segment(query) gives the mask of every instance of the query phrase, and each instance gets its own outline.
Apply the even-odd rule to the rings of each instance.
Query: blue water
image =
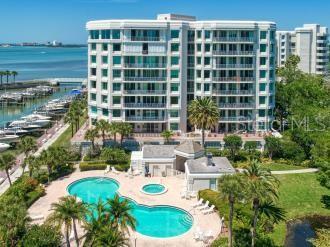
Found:
[[[23,80],[47,78],[62,77],[66,78],[70,77],[77,78],[83,78],[87,77],[87,47],[79,48],[63,48],[59,47],[55,48],[45,47],[0,47],[0,71],[10,70],[19,72],[15,80]],[[2,79],[6,82],[6,76]]]
[[[143,186],[142,190],[146,192],[151,194],[155,194],[163,192],[165,189],[165,187],[163,185],[159,184],[149,184],[144,186]]]
[[[128,198],[132,204],[133,208],[132,213],[137,221],[136,231],[144,235],[152,237],[163,238],[178,236],[188,231],[192,227],[193,219],[191,215],[184,210],[174,207],[164,205],[151,207],[144,205],[138,204],[134,201]],[[69,194],[78,196],[83,202],[91,204],[92,203],[96,203],[100,198],[104,201],[109,198],[113,198],[119,188],[119,184],[115,180],[106,178],[95,177],[93,178],[88,178],[76,181],[68,186],[68,190]]]

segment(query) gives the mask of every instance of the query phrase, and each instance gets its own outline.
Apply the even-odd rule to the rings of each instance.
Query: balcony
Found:
[[[213,50],[213,55],[231,56],[251,56],[255,55],[255,51],[223,51]]]
[[[255,78],[253,77],[213,77],[213,81],[222,82],[228,82],[232,81],[237,82],[243,81],[241,82],[254,82],[255,80]]]
[[[158,63],[160,64],[154,63],[135,63],[133,64],[129,63],[125,63],[124,66],[126,68],[166,68],[167,64],[166,64]]]
[[[132,94],[136,95],[143,94],[158,94],[156,95],[166,94],[166,90],[124,90],[124,94]]]
[[[255,40],[255,38],[253,37],[213,37],[213,41],[218,42],[254,42]]]
[[[226,117],[222,117],[220,116],[219,122],[241,122],[252,121],[251,117],[247,116],[242,116]]]
[[[226,68],[230,69],[239,68],[252,68],[255,66],[252,64],[216,64],[215,67],[218,68]]]
[[[124,103],[124,107],[129,108],[164,108],[166,107],[166,103]]]
[[[143,121],[165,121],[165,117],[163,116],[126,116],[125,119],[127,121],[134,121],[138,122]]]
[[[213,94],[224,95],[253,95],[254,93],[254,91],[252,90],[227,90],[213,89],[212,92]]]
[[[254,108],[255,106],[255,104],[253,103],[219,103],[219,108],[235,108],[233,109],[242,108]]]
[[[159,37],[151,36],[131,36],[130,42],[131,41],[161,41],[160,37],[158,36]]]
[[[125,76],[124,79],[124,81],[166,81],[167,78],[165,77],[135,77],[137,76],[131,77],[131,76],[129,77]]]

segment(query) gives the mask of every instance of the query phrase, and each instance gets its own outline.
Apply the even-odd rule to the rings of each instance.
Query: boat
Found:
[[[36,119],[45,120],[49,120],[52,118],[49,116],[47,116],[39,114],[34,113],[26,116],[24,116],[20,118],[25,120],[28,119]]]
[[[0,131],[0,143],[4,143],[8,144],[17,142],[19,140],[19,136],[17,135],[9,135],[5,134],[5,132],[4,131]]]
[[[41,126],[36,124],[32,124],[32,123],[25,120],[16,120],[18,121],[14,121],[10,123],[8,127],[10,128],[15,127],[21,127],[23,129],[30,131],[42,128]]]
[[[8,149],[9,147],[10,149],[10,145],[6,143],[0,143],[0,152],[2,152]]]
[[[6,133],[4,134],[11,135],[16,135],[20,136],[28,134],[30,132],[27,130],[25,130],[20,127],[14,127],[10,128],[4,128],[4,130],[2,130]]]

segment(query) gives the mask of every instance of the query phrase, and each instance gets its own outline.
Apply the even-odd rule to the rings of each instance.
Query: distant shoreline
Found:
[[[41,45],[29,45],[13,44],[0,44],[1,49],[2,48],[19,47],[38,47],[55,48],[86,48],[87,46],[87,44],[72,44],[57,46]]]

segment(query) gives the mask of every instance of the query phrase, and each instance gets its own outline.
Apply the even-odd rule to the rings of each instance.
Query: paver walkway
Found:
[[[303,169],[293,170],[277,171],[271,171],[272,174],[293,174],[308,173],[314,173],[320,171],[316,168],[309,168],[307,169]]]

